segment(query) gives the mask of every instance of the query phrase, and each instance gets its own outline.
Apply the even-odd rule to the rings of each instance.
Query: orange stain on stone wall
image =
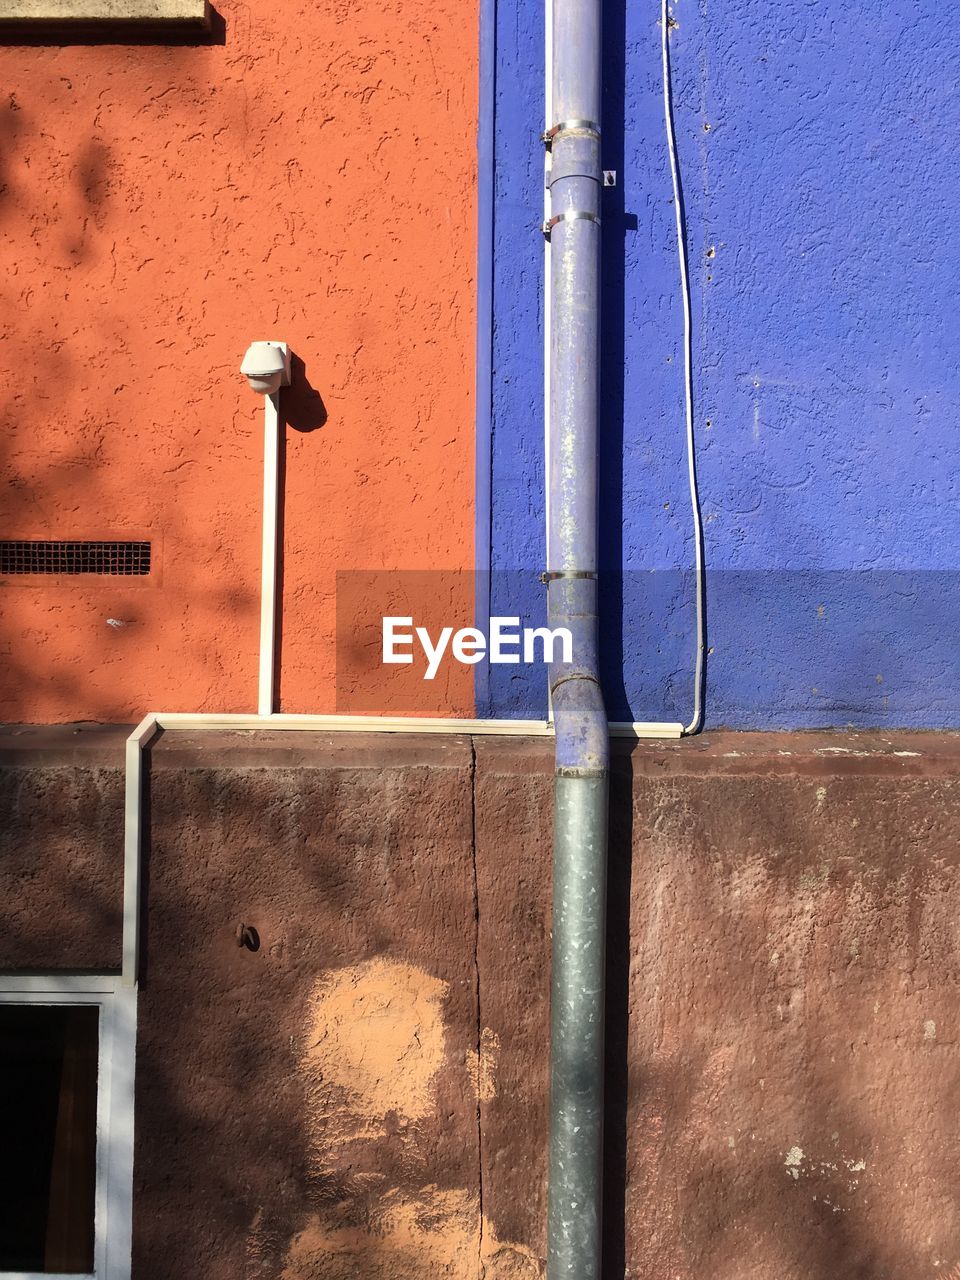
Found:
[[[328,972],[318,979],[308,1006],[300,1066],[304,1088],[308,1164],[313,1188],[301,1224],[285,1245],[282,1280],[439,1280],[543,1280],[543,1262],[523,1245],[500,1242],[494,1224],[483,1217],[477,1188],[437,1186],[430,1178],[431,1164],[423,1152],[436,1149],[431,1140],[446,1122],[438,1107],[438,1082],[444,1069],[455,1071],[444,1014],[449,985],[419,968],[397,960],[378,958]],[[468,1064],[478,1100],[492,1096],[500,1037],[485,1027]],[[258,1214],[248,1232],[247,1251],[255,1269],[272,1248]]]
[[[315,1113],[328,1117],[331,1107],[339,1112],[340,1134],[378,1127],[391,1112],[414,1121],[435,1112],[435,1079],[444,1062],[445,1050],[442,1003],[448,984],[414,967],[379,957],[365,964],[331,972],[317,983],[310,1012],[304,1070],[315,1098],[324,1100]]]
[[[244,348],[255,337],[286,338],[304,365],[287,402],[284,616],[280,696],[284,711],[332,711],[335,706],[335,576],[338,569],[472,568],[476,17],[458,1],[278,0],[267,11],[224,0],[225,43],[193,46],[111,44],[0,48],[0,127],[3,290],[0,294],[0,479],[3,485],[0,538],[150,538],[157,568],[151,579],[24,579],[0,582],[0,719],[25,721],[132,720],[147,710],[251,710],[256,702],[262,425],[261,404],[237,374]],[[459,690],[452,706],[423,709],[471,712]]]
[[[478,1196],[464,1191],[425,1187],[417,1197],[389,1191],[379,1203],[372,1222],[365,1227],[327,1228],[319,1217],[313,1217],[290,1245],[281,1280],[424,1280],[542,1280],[545,1273],[542,1262],[523,1246],[502,1244],[489,1234],[490,1226],[485,1222],[482,1234]]]

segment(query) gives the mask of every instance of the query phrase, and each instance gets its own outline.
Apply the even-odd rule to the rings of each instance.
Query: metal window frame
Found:
[[[0,1271],[0,1280],[128,1280],[131,1275],[135,1064],[137,989],[123,984],[119,975],[73,975],[69,974],[13,975],[0,975],[0,1005],[44,1006],[91,1005],[99,1009],[97,1100],[94,1272],[62,1276],[48,1272]]]

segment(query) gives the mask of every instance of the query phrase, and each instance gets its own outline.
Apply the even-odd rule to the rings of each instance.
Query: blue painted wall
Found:
[[[960,10],[928,0],[833,5],[817,0],[676,0],[671,50],[693,299],[698,460],[708,568],[707,724],[752,727],[960,725],[960,576],[960,322],[955,296],[960,263],[955,234],[960,188]],[[612,718],[689,719],[694,652],[693,553],[683,442],[682,319],[661,94],[657,0],[608,0],[605,6],[606,78],[603,163],[621,174],[605,208],[603,415],[604,676]],[[543,563],[541,146],[543,21],[541,0],[500,0],[497,6],[491,480],[492,611],[536,618],[543,606],[536,576]],[[543,716],[546,706],[542,672],[493,667],[480,715]]]

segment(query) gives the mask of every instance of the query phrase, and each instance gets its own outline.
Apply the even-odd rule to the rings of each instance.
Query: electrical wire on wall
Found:
[[[696,654],[693,712],[692,720],[683,729],[685,735],[696,733],[702,725],[705,651],[705,583],[703,530],[695,461],[692,352],[692,330],[689,274],[676,138],[674,129],[669,39],[672,21],[668,11],[668,0],[661,0],[662,78],[665,125],[672,180],[683,313],[684,387],[687,456],[689,491],[694,530],[695,558]]]

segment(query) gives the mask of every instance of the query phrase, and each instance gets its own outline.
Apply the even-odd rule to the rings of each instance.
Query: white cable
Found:
[[[672,115],[672,93],[669,51],[670,20],[667,0],[662,0],[661,15],[663,101],[667,141],[673,187],[677,242],[684,320],[684,383],[687,457],[689,490],[694,529],[695,549],[696,636],[697,644],[695,672],[693,718],[683,729],[684,735],[695,733],[700,729],[703,715],[702,700],[705,645],[705,587],[702,521],[696,475],[695,455],[692,358],[692,333],[689,277],[681,198],[677,148]]]

